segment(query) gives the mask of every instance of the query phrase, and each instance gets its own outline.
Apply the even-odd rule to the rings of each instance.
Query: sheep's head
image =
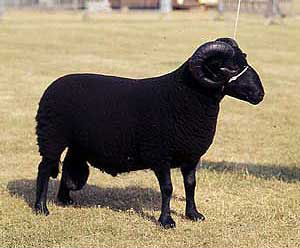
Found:
[[[243,100],[253,104],[257,104],[262,101],[264,94],[264,90],[259,77],[255,70],[247,63],[246,54],[242,52],[237,43],[233,39],[227,38],[220,38],[215,41],[206,43],[198,48],[191,58],[189,60],[189,68],[193,76],[203,87],[219,89],[222,90],[223,94],[231,96],[241,100]]]

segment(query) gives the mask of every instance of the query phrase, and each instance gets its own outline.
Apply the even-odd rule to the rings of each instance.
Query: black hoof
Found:
[[[48,211],[47,206],[39,203],[38,203],[36,204],[35,205],[35,213],[38,215],[43,215],[48,216],[49,214],[49,209]]]
[[[58,196],[57,199],[59,203],[66,206],[71,205],[75,204],[74,203],[74,200],[70,197],[62,197]]]
[[[194,212],[186,213],[186,217],[191,220],[194,221],[204,221],[205,219],[205,217],[200,213],[196,211]]]
[[[172,216],[168,216],[166,217],[160,217],[159,220],[160,225],[164,228],[167,229],[171,228],[175,228],[176,227],[176,223],[175,222],[171,217]]]

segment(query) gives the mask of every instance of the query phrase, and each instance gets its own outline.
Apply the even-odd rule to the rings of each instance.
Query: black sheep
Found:
[[[37,213],[49,214],[46,204],[47,192],[49,177],[57,177],[61,153],[68,147],[67,153],[63,163],[62,178],[58,198],[64,205],[73,203],[69,191],[82,189],[88,178],[89,171],[87,162],[93,166],[114,176],[119,173],[152,168],[158,179],[162,196],[162,206],[159,221],[163,227],[175,227],[175,223],[170,214],[170,201],[173,189],[169,169],[179,167],[183,176],[186,195],[186,217],[196,221],[204,220],[204,216],[197,211],[194,199],[196,166],[201,156],[207,151],[213,140],[215,132],[220,102],[225,94],[257,105],[263,99],[264,91],[258,75],[246,60],[246,56],[240,49],[235,41],[229,38],[222,38],[215,41],[206,43],[198,48],[191,58],[176,70],[163,76],[144,79],[132,79],[94,74],[74,74],[59,78],[48,87],[40,101],[37,116],[37,139],[42,160],[38,167],[37,187],[35,208]]]

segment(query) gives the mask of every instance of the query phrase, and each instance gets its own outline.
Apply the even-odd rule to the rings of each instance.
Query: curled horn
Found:
[[[207,87],[214,88],[219,87],[224,83],[222,82],[218,82],[211,79],[205,76],[203,68],[204,69],[206,65],[206,64],[209,59],[214,59],[218,60],[226,58],[230,58],[234,56],[234,50],[231,45],[221,41],[216,41],[212,42],[209,42],[199,47],[189,60],[189,68],[194,78],[203,85]]]
[[[232,46],[233,47],[239,47],[237,43],[234,39],[230,38],[219,38],[215,41],[219,42],[217,41],[222,42],[223,42],[228,44]]]
[[[219,38],[215,41],[218,42],[218,41],[220,42],[224,42],[228,44],[234,48],[239,48],[239,46],[235,40],[231,38]],[[238,73],[238,69],[236,70],[231,69],[224,67],[219,69],[225,74],[231,76],[229,77],[233,76]],[[243,55],[245,57],[247,56],[244,52]]]

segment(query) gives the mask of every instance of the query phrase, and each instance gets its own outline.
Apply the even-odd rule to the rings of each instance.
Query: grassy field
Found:
[[[58,205],[55,199],[59,180],[52,180],[49,189],[49,203],[50,217],[36,216],[31,209],[34,201],[37,166],[40,160],[36,144],[34,119],[39,98],[51,81],[64,74],[75,72],[94,72],[139,78],[157,75],[173,70],[186,60],[201,43],[220,37],[233,35],[234,16],[228,15],[224,21],[214,22],[215,12],[177,12],[164,16],[154,13],[133,13],[93,15],[82,21],[82,13],[64,12],[26,12],[6,12],[0,23],[0,219],[0,247],[6,248],[19,247],[168,247],[300,247],[300,96],[299,80],[300,74],[299,19],[286,18],[284,25],[265,26],[263,17],[242,15],[239,23],[238,40],[241,46],[248,54],[248,60],[260,73],[267,96],[262,104],[254,106],[227,97],[223,102],[214,143],[203,159],[203,168],[198,170],[196,200],[200,211],[208,218],[204,223],[195,223],[184,219],[184,190],[181,176],[178,170],[172,170],[174,193],[171,205],[177,226],[176,230],[163,230],[156,223],[160,213],[160,196],[158,184],[151,170],[126,174],[113,178],[92,168],[87,187],[73,195],[78,205],[66,208]]]

